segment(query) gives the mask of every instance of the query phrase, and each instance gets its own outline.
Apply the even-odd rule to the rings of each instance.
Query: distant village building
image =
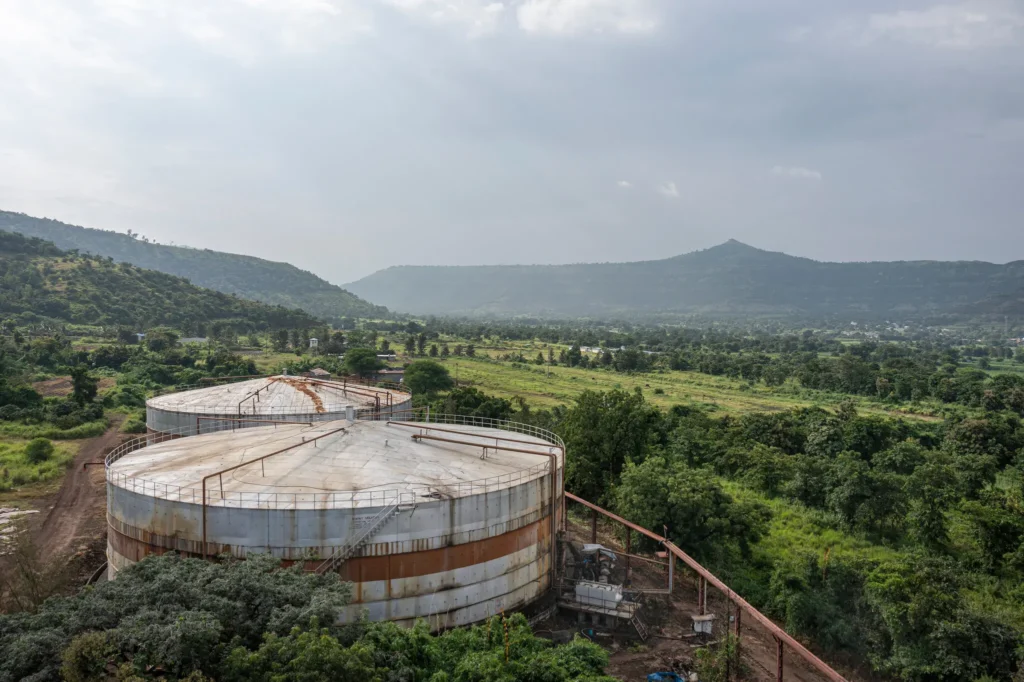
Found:
[[[205,344],[209,342],[208,337],[186,337],[179,339],[179,344],[188,344],[192,343],[199,344]]]
[[[404,368],[390,368],[379,370],[375,375],[375,380],[396,383],[402,383],[404,380]]]
[[[380,360],[387,361],[395,360],[397,356],[395,352],[391,351],[383,353],[379,353],[375,356]]]
[[[318,339],[312,336],[309,340],[309,348],[312,349],[316,349],[318,346]]]
[[[303,373],[302,376],[309,378],[328,380],[333,376],[327,371],[323,369],[318,367]]]

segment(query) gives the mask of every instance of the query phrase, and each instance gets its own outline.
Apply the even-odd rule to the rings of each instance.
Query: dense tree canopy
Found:
[[[453,387],[454,383],[447,369],[439,363],[427,360],[415,360],[406,367],[403,380],[405,384],[414,395],[424,395],[431,398],[438,392],[447,390]]]
[[[400,682],[406,680],[484,682],[612,682],[602,674],[608,655],[598,646],[582,639],[557,647],[533,635],[523,615],[494,618],[483,626],[454,630],[437,637],[430,634],[424,622],[408,630],[389,623],[337,625],[336,612],[347,601],[350,589],[331,574],[322,577],[299,568],[281,569],[277,560],[254,554],[245,560],[216,563],[167,555],[148,558],[119,572],[118,580],[87,588],[74,597],[50,599],[37,612],[0,615],[0,682],[103,679],[115,668],[120,679],[170,679],[283,682],[302,681]]]

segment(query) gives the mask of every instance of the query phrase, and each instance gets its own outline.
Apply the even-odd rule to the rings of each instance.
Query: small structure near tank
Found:
[[[713,623],[715,618],[715,614],[703,614],[701,615],[692,615],[692,628],[694,633],[711,636],[713,632]]]
[[[560,609],[576,612],[578,624],[583,625],[589,621],[593,625],[615,629],[625,622],[629,623],[644,641],[648,635],[647,628],[640,617],[641,604],[631,599],[623,590],[623,585],[615,579],[616,553],[599,544],[586,544],[579,546],[569,542],[563,542],[566,553],[566,563],[556,603]]]
[[[619,615],[618,611],[623,600],[622,589],[620,585],[612,585],[605,583],[585,581],[581,581],[575,584],[575,594],[576,600],[579,604],[593,607],[599,611],[611,615]]]

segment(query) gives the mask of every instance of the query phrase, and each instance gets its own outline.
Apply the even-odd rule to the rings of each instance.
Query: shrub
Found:
[[[42,438],[35,438],[26,445],[25,450],[26,459],[33,464],[40,464],[50,459],[54,451],[54,446],[48,439]]]
[[[103,402],[107,407],[144,407],[146,398],[145,388],[139,385],[127,384],[129,385],[118,385],[105,395]]]
[[[121,428],[121,433],[132,434],[140,434],[145,433],[147,429],[145,421],[133,416],[124,422]]]

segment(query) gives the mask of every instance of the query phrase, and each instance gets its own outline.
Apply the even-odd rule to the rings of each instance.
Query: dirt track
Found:
[[[101,436],[86,441],[80,448],[50,508],[37,532],[36,543],[44,560],[51,560],[80,551],[103,534],[105,519],[105,501],[102,467],[83,468],[84,462],[101,461],[104,455],[122,440],[119,428],[124,416],[112,415],[110,428]]]

